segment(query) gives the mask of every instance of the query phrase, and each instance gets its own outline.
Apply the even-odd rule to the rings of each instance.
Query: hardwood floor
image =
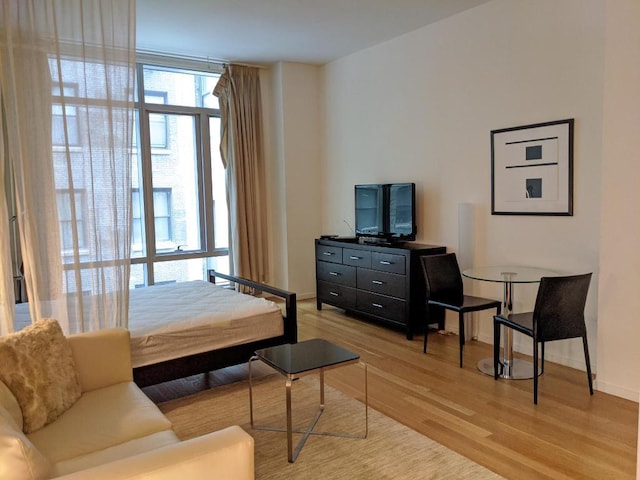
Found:
[[[471,340],[465,347],[464,369],[458,367],[458,336],[430,334],[428,355],[422,353],[422,335],[408,341],[403,333],[345,315],[341,310],[328,306],[317,312],[313,299],[298,302],[299,340],[318,337],[327,339],[359,353],[368,366],[369,402],[370,406],[509,479],[635,479],[638,414],[637,403],[596,391],[593,397],[589,395],[585,372],[548,362],[539,383],[539,405],[532,404],[532,380],[497,380],[479,372],[475,366],[479,359],[492,356],[492,346]],[[359,399],[363,398],[361,369],[347,367],[331,370],[326,377],[327,383]],[[244,367],[209,374],[205,380],[191,381],[186,388],[193,390],[242,378],[246,373]],[[147,394],[163,395],[157,389]]]

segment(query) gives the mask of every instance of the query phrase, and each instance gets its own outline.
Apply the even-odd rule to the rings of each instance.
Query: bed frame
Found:
[[[297,342],[297,313],[296,294],[264,284],[210,270],[208,271],[209,281],[216,284],[216,277],[228,280],[233,284],[238,284],[284,299],[285,312],[283,316],[284,334],[279,336],[248,343],[205,352],[162,362],[155,364],[138,367],[133,369],[133,377],[136,384],[140,387],[147,386],[193,375],[207,372],[238,364],[246,363],[256,350],[271,346]]]

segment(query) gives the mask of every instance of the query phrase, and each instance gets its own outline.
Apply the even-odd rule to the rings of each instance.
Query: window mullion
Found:
[[[212,119],[220,116],[217,101],[210,93],[215,85],[215,78],[206,72],[154,67],[140,62],[138,66],[138,105],[140,132],[139,146],[140,190],[143,206],[146,253],[144,258],[136,258],[135,263],[146,263],[148,284],[197,278],[199,268],[204,272],[213,265],[222,271],[226,270],[227,255],[224,243],[216,250],[216,210],[213,204],[214,186],[219,195],[224,195],[224,186],[220,187],[219,168],[211,165],[212,158],[217,158],[211,150],[215,135],[211,139]],[[170,204],[159,196],[161,190],[168,190],[171,200]],[[165,118],[166,136],[162,136],[160,129],[162,122],[161,117]],[[218,229],[223,231],[228,223],[225,214]],[[140,285],[140,280],[134,279],[131,284]],[[212,264],[209,258],[218,257]],[[135,275],[140,276],[139,267]],[[165,146],[160,145],[165,138]]]
[[[203,200],[204,206],[203,211],[206,240],[206,250],[208,254],[213,254],[215,248],[214,225],[214,210],[212,188],[212,178],[210,134],[209,127],[209,116],[202,114],[199,116],[200,122],[200,129],[202,133],[202,138],[201,142],[202,148],[203,166],[202,170],[203,194]]]
[[[153,198],[152,171],[152,164],[150,142],[149,114],[144,99],[144,81],[143,66],[138,64],[138,101],[140,128],[140,138],[138,143],[138,147],[142,153],[141,160],[142,191],[144,210],[144,225],[147,265],[147,281],[149,285],[154,284],[154,263],[156,256],[155,228]]]

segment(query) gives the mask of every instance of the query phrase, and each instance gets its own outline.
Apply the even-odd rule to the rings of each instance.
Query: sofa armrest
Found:
[[[70,480],[89,479],[94,480],[145,479],[164,480],[210,478],[222,480],[254,480],[254,439],[239,426],[233,426],[222,430],[130,457],[85,470],[58,477],[57,480]]]
[[[130,346],[130,335],[128,330],[120,328],[110,328],[90,332],[71,335],[68,338],[73,354],[77,374],[83,392],[94,390],[118,383],[133,381]]]

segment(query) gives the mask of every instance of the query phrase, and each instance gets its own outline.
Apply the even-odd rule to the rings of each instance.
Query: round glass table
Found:
[[[513,285],[519,283],[538,283],[542,277],[560,275],[556,271],[547,269],[521,266],[486,266],[482,267],[474,267],[463,271],[462,275],[468,278],[484,281],[502,283],[504,289],[502,315],[506,316],[512,313],[513,301]],[[513,357],[513,330],[505,327],[502,336],[503,341],[502,358],[499,362],[501,369],[499,377],[509,379],[527,379],[533,377],[533,363]],[[488,375],[494,375],[494,369],[493,358],[487,358],[480,361],[477,366],[479,370]]]

